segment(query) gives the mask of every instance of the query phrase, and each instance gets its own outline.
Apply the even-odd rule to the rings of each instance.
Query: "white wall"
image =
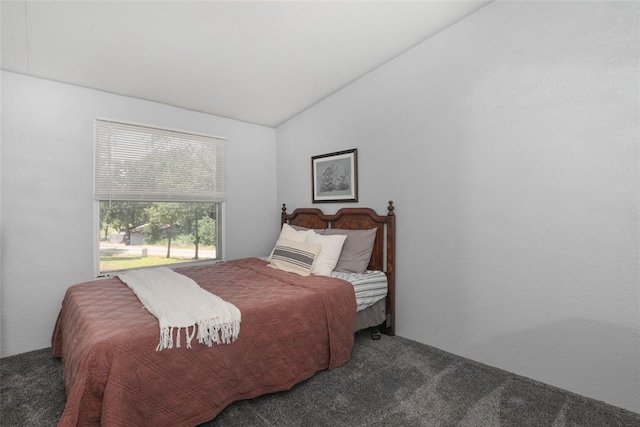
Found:
[[[310,204],[310,156],[357,147],[359,151],[360,204],[384,212],[387,200],[395,200],[397,217],[397,334],[640,413],[639,169],[639,17],[638,2],[496,2],[378,69],[278,128],[278,200],[296,206]],[[322,205],[331,213],[343,205]]]
[[[24,76],[2,71],[1,244],[1,340],[1,355],[5,356],[50,346],[50,337],[66,288],[70,285],[92,279],[94,262],[93,191],[93,125],[95,117],[107,117],[228,137],[227,153],[226,259],[263,255],[271,249],[272,241],[254,238],[265,235],[265,230],[273,230],[273,240],[277,235],[280,210],[276,203],[276,184],[275,133],[273,129],[140,100]]]

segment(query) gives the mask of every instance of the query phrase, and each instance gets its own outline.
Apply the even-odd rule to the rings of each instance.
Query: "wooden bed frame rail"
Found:
[[[395,335],[395,217],[393,201],[389,201],[387,208],[387,215],[379,215],[371,208],[343,208],[334,214],[325,214],[318,208],[297,208],[290,215],[286,211],[286,204],[282,205],[281,226],[285,223],[313,229],[324,229],[328,228],[358,230],[363,230],[377,228],[376,237],[370,262],[368,268],[372,270],[380,270],[386,272],[388,284],[388,294],[386,300],[386,321],[380,330],[388,335]]]

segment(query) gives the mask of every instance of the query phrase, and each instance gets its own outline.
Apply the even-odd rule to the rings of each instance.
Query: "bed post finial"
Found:
[[[287,221],[287,214],[286,209],[287,211],[286,204],[284,203],[282,204],[281,213],[281,228]]]
[[[389,216],[393,216],[394,215],[394,211],[395,207],[393,205],[393,201],[390,201],[389,200],[387,210],[388,208],[388,214]]]

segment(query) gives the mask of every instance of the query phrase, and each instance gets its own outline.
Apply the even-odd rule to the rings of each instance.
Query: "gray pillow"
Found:
[[[335,269],[337,271],[345,272],[362,273],[367,269],[373,249],[377,228],[366,230],[326,229],[323,234],[326,235],[346,235],[347,237],[343,246],[342,251]]]

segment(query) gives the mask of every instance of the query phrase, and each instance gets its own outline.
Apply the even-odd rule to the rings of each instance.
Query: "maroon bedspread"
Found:
[[[240,309],[242,317],[240,336],[235,343],[207,347],[196,342],[191,349],[181,348],[155,352],[160,337],[157,319],[144,308],[132,291],[117,278],[94,281],[69,287],[52,336],[53,355],[62,358],[67,401],[59,426],[119,425],[192,426],[210,420],[232,402],[286,389],[324,369],[339,367],[348,361],[353,343],[356,305],[353,287],[346,282],[322,276],[301,277],[267,267],[264,261],[253,258],[213,265],[181,268],[176,271],[192,278],[203,288],[234,304]]]

